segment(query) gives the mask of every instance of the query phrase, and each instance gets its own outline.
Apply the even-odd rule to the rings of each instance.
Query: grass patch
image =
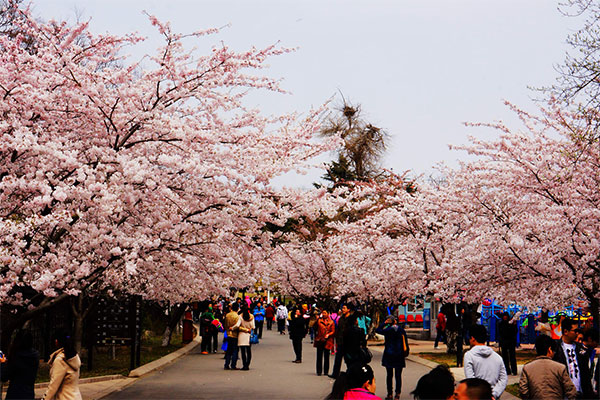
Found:
[[[80,355],[82,362],[80,377],[83,378],[108,375],[128,375],[130,364],[130,346],[117,346],[115,349],[115,360],[112,359],[112,349],[108,346],[94,346],[93,369],[89,372],[87,368],[87,351],[84,349]],[[158,336],[151,336],[142,340],[141,348],[140,361],[141,365],[149,363],[183,347],[182,339],[181,335],[174,334],[171,340],[171,344],[165,348],[161,346],[162,337]],[[38,372],[36,383],[49,381],[49,367],[45,362],[41,362]]]
[[[507,392],[520,399],[518,387],[519,385],[518,383],[514,383],[514,384],[507,385],[506,389],[504,390]]]
[[[416,354],[425,359],[441,364],[445,365],[450,368],[457,367],[456,359],[456,355],[454,354],[431,352],[424,352]],[[516,352],[517,364],[525,364],[530,361],[534,360],[536,358],[536,354],[534,350],[519,350]]]

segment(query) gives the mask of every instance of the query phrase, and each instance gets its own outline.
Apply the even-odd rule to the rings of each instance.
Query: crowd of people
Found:
[[[252,345],[262,340],[264,326],[268,330],[273,330],[275,325],[280,335],[288,335],[294,356],[293,363],[302,363],[303,343],[308,335],[316,353],[315,372],[317,376],[327,376],[335,379],[328,399],[358,400],[363,399],[380,399],[375,394],[376,383],[373,368],[369,365],[373,357],[367,346],[368,332],[383,336],[384,345],[381,363],[386,372],[386,400],[398,400],[402,391],[402,375],[410,349],[404,325],[392,312],[377,326],[371,327],[371,320],[361,309],[350,304],[344,304],[337,310],[305,304],[284,303],[276,299],[269,301],[263,297],[230,299],[223,298],[192,304],[192,317],[199,325],[202,354],[217,353],[219,346],[219,333],[223,333],[224,369],[248,371],[252,364]],[[598,399],[599,377],[598,358],[596,352],[598,345],[598,330],[591,328],[579,328],[575,321],[563,315],[560,319],[559,339],[551,337],[559,334],[555,329],[540,329],[535,343],[536,359],[523,366],[518,385],[520,397],[526,399]],[[504,312],[498,324],[498,341],[501,355],[488,345],[489,337],[486,327],[473,322],[465,330],[460,322],[453,341],[456,351],[460,350],[460,365],[464,368],[465,379],[457,383],[449,368],[439,366],[420,378],[412,394],[415,399],[455,399],[460,400],[487,399],[499,399],[505,390],[509,375],[518,375],[514,348],[516,344],[515,317]],[[17,333],[6,362],[2,363],[2,379],[10,381],[6,398],[34,398],[33,387],[39,363],[39,353],[33,348],[31,335],[26,329]],[[49,357],[50,381],[44,399],[81,399],[78,383],[81,361],[68,334],[59,333],[54,341],[56,351]],[[444,313],[438,319],[435,347],[449,339],[448,324],[453,318]],[[464,353],[460,349],[465,339],[470,349]],[[241,357],[241,369],[237,364]]]

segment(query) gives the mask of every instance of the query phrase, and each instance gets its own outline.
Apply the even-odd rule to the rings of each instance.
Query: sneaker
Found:
[[[302,361],[300,360],[294,360],[293,363],[302,363]]]
[[[239,370],[239,368],[237,367],[231,367],[231,370]]]
[[[439,349],[439,347],[438,346],[434,346],[434,349]]]
[[[202,350],[201,354],[205,355],[209,353],[207,351],[203,351]]]
[[[385,400],[393,400],[393,396],[391,394],[387,394],[389,395],[386,395]]]
[[[224,370],[230,370],[230,367],[226,366],[225,365]]]
[[[249,370],[249,367],[242,367],[240,370],[246,371]]]

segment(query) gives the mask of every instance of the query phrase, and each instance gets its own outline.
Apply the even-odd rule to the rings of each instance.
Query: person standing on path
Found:
[[[440,311],[437,316],[436,329],[436,337],[434,347],[436,349],[438,349],[438,345],[441,340],[444,344],[446,341],[445,333],[446,325],[446,318],[444,313],[440,310]]]
[[[253,329],[255,329],[255,320],[254,316],[250,313],[247,306],[242,306],[242,312],[241,317],[238,321],[238,346],[240,350],[241,354],[242,362],[242,370],[249,370],[250,365],[252,356],[251,349],[250,336]]]
[[[578,398],[590,399],[593,398],[593,393],[587,353],[581,344],[575,342],[577,335],[576,329],[577,325],[569,318],[564,318],[561,323],[561,328],[562,336],[559,342],[559,347],[554,355],[553,360],[557,361],[566,366],[570,377],[577,391]]]
[[[0,376],[3,381],[10,381],[5,399],[32,399],[36,396],[34,388],[40,359],[39,352],[33,348],[33,339],[30,330],[18,330],[9,353],[7,361],[1,364]]]
[[[487,338],[487,331],[485,327],[481,325],[472,325],[470,332],[470,344],[473,348],[464,354],[464,371],[466,378],[480,378],[485,380],[491,385],[494,398],[498,400],[506,387],[508,381],[506,372],[502,358],[492,348],[485,345]]]
[[[341,308],[341,312],[339,316],[335,333],[336,350],[333,369],[332,373],[329,377],[336,379],[340,373],[342,361],[344,357],[344,337],[346,333],[347,327],[347,320],[350,314],[350,308],[344,304]]]
[[[367,363],[371,360],[364,360],[362,355],[361,348],[367,347],[366,337],[363,330],[358,326],[358,313],[355,312],[348,316],[346,330],[344,337],[344,360],[348,368],[349,366],[355,363]]]
[[[518,328],[516,324],[509,321],[510,316],[508,312],[504,312],[498,324],[499,345],[501,349],[502,356],[506,371],[508,375],[517,375],[516,349]]]
[[[402,373],[403,369],[406,365],[405,359],[409,353],[409,348],[406,333],[403,328],[399,326],[396,320],[392,315],[388,315],[386,319],[376,330],[377,333],[383,335],[385,339],[385,346],[381,364],[386,368],[387,377],[386,375],[387,393],[386,400],[392,400],[392,393],[395,393],[394,399],[399,400],[402,386]],[[393,386],[394,372],[396,385],[395,392],[393,390]]]
[[[256,331],[258,339],[262,339],[263,328],[265,316],[265,308],[263,307],[261,302],[259,301],[253,311],[254,319],[256,327]]]
[[[55,344],[59,349],[51,354],[48,364],[50,365],[50,382],[43,397],[44,400],[81,400],[82,398],[79,388],[79,379],[81,362],[80,358],[75,349],[71,336],[64,333],[60,333],[56,335]]]
[[[211,350],[211,343],[216,329],[212,322],[215,318],[213,311],[212,304],[209,303],[206,310],[201,314],[200,319],[200,329],[202,338],[201,347],[201,354],[208,354]]]
[[[295,358],[294,363],[302,363],[302,341],[306,335],[307,331],[304,318],[303,318],[301,310],[297,308],[293,308],[291,312],[291,319],[289,327],[289,336],[292,341]]]
[[[323,374],[328,375],[329,371],[329,360],[330,352],[334,346],[335,325],[333,321],[329,316],[329,312],[324,309],[321,313],[314,325],[315,335],[314,342],[314,346],[316,349],[316,372],[319,377]]]
[[[278,331],[280,335],[285,335],[285,331],[286,323],[288,316],[288,309],[281,303],[280,302],[277,308],[276,315]]]
[[[224,369],[227,370],[231,369],[233,370],[237,370],[238,350],[238,330],[240,317],[238,313],[239,307],[238,303],[234,302],[231,306],[231,310],[225,317],[224,325],[227,335],[227,347],[225,355],[225,362]]]
[[[537,355],[536,359],[527,363],[523,368],[519,383],[519,394],[522,399],[545,399],[549,400],[576,399],[577,392],[564,365],[552,360],[557,348],[557,343],[548,336],[541,335],[536,339],[535,348]]]
[[[273,320],[275,317],[275,309],[272,304],[268,304],[265,309],[265,315],[267,330],[272,330]]]

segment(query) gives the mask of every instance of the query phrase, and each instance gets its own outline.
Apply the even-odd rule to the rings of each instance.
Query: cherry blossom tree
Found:
[[[600,147],[597,139],[589,135],[581,120],[585,115],[567,113],[556,107],[545,108],[540,116],[535,116],[513,107],[523,122],[525,128],[519,131],[511,130],[501,124],[488,125],[500,130],[500,137],[495,141],[472,140],[472,145],[464,148],[477,157],[476,161],[464,163],[460,169],[451,174],[445,200],[449,220],[454,219],[454,224],[463,223],[466,232],[462,235],[453,258],[454,265],[447,269],[466,291],[484,293],[504,301],[528,305],[558,308],[571,304],[582,298],[590,305],[593,315],[597,315],[600,296],[600,190]]]
[[[252,265],[264,259],[260,249],[267,243],[263,226],[277,212],[269,182],[272,177],[304,165],[315,156],[337,145],[337,140],[314,140],[322,110],[313,110],[304,115],[263,116],[259,110],[245,107],[244,99],[249,90],[260,89],[283,93],[278,81],[258,73],[267,59],[290,51],[273,46],[236,53],[224,45],[213,48],[211,54],[198,54],[184,45],[219,32],[214,29],[184,35],[173,32],[169,25],[150,15],[150,21],[164,38],[164,45],[154,54],[133,63],[123,52],[144,40],[137,36],[95,35],[88,30],[87,22],[73,26],[58,21],[42,22],[34,20],[27,10],[19,10],[12,23],[20,34],[0,36],[0,231],[0,302],[30,308],[21,314],[20,323],[54,303],[82,291],[103,290],[141,293],[146,298],[181,301],[245,283],[256,277]],[[34,40],[35,47],[25,46],[24,40]]]

